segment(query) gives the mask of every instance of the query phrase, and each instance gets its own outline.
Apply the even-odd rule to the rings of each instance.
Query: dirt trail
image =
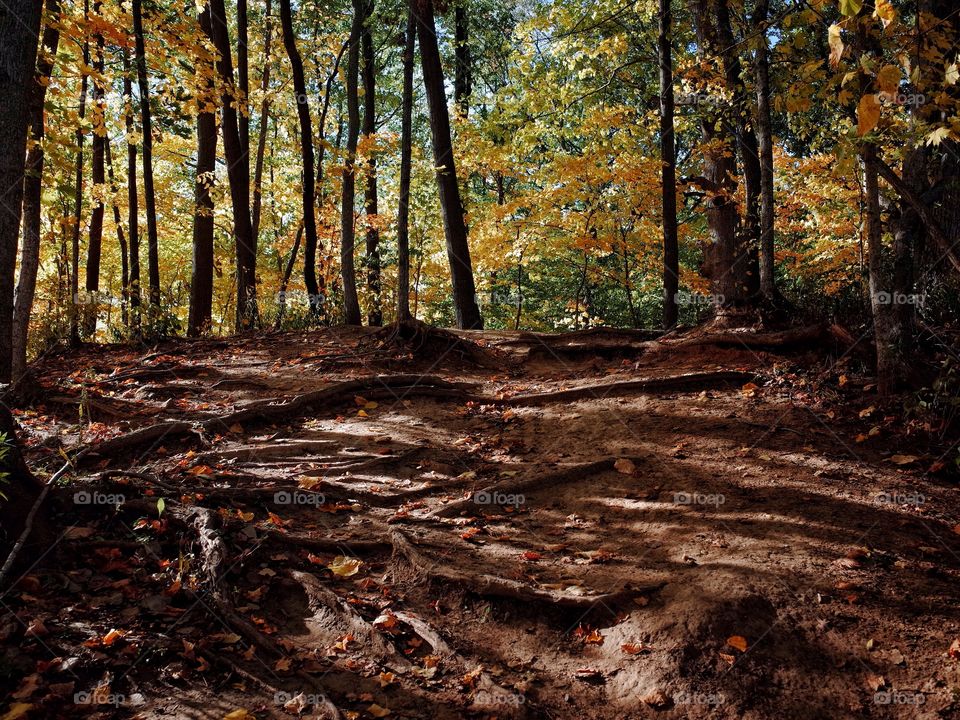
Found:
[[[34,545],[27,575],[2,598],[6,702],[33,704],[32,717],[220,718],[244,709],[253,717],[528,718],[728,718],[959,717],[960,663],[947,649],[960,634],[960,543],[956,489],[925,477],[918,462],[890,463],[893,439],[853,440],[881,411],[825,404],[807,379],[793,373],[804,361],[745,347],[685,348],[672,338],[604,333],[568,338],[509,333],[440,335],[443,352],[384,346],[368,330],[333,330],[236,340],[169,343],[142,360],[124,347],[79,351],[40,363],[37,405],[19,414],[35,463],[55,466],[61,448],[94,447],[53,502],[61,522],[54,538]]]

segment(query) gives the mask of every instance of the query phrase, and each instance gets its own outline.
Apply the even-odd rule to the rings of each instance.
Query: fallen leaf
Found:
[[[899,466],[907,465],[916,462],[919,458],[918,456],[910,455],[905,455],[897,454],[890,457],[889,461]]]
[[[382,707],[375,703],[369,706],[367,710],[368,713],[377,718],[382,718],[387,716],[391,714],[391,710],[387,708]]]
[[[635,472],[636,468],[635,464],[627,458],[620,458],[615,461],[614,466],[615,469],[622,474],[631,475]]]
[[[748,645],[747,640],[742,636],[735,635],[728,638],[726,642],[727,645],[736,649],[742,652],[746,652]]]
[[[326,566],[333,574],[342,577],[349,577],[358,573],[364,561],[344,556],[336,556],[331,563]]]

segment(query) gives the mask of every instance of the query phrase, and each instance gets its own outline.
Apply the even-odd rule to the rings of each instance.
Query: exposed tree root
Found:
[[[601,399],[626,396],[641,393],[674,392],[682,391],[691,392],[721,387],[725,385],[741,385],[757,379],[754,373],[735,371],[715,371],[717,372],[693,373],[677,376],[596,384],[577,388],[540,393],[518,395],[497,402],[514,407],[540,405],[556,402],[569,402],[582,399]]]
[[[358,347],[363,349],[375,342],[375,351],[379,353],[394,353],[398,351],[410,353],[414,358],[427,358],[435,360],[449,354],[453,354],[462,360],[483,368],[499,368],[503,366],[503,359],[494,351],[469,338],[445,329],[434,327],[415,319],[397,322],[385,327],[363,339]]]
[[[553,607],[586,611],[601,604],[613,607],[661,588],[663,583],[642,587],[625,586],[618,590],[602,594],[584,595],[533,587],[515,580],[481,573],[463,572],[446,564],[441,565],[426,558],[401,531],[393,530],[390,536],[396,553],[419,572],[432,579],[455,583],[477,595],[507,599],[527,603],[543,603]]]

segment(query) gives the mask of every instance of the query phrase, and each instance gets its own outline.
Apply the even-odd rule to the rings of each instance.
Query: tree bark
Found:
[[[667,329],[674,327],[678,321],[679,259],[676,188],[676,161],[674,123],[674,103],[671,34],[672,30],[671,0],[659,0],[659,23],[658,48],[660,79],[660,146],[662,170],[663,269],[663,290],[664,294],[663,327]]]
[[[348,55],[346,85],[348,120],[346,154],[342,177],[341,222],[341,267],[344,301],[344,323],[348,325],[361,325],[361,316],[356,286],[356,277],[354,263],[355,241],[355,161],[360,122],[358,102],[358,82],[359,48],[363,22],[364,6],[363,0],[353,0],[353,9],[354,13]]]
[[[211,77],[197,103],[202,109],[197,116],[197,155],[195,185],[195,207],[193,223],[193,251],[190,299],[187,334],[191,337],[197,337],[211,326],[212,318],[214,259],[214,204],[210,193],[215,177],[217,134],[215,110],[214,84]],[[200,14],[199,23],[204,33],[212,43],[212,26],[209,2]],[[209,73],[215,68],[204,68],[202,72]]]
[[[412,11],[408,10],[403,61],[403,72],[401,122],[401,149],[399,191],[399,204],[397,216],[398,270],[397,305],[397,321],[402,323],[412,319],[409,300],[410,286],[409,219],[412,159],[412,122],[414,58],[416,38],[416,22]]]
[[[305,239],[304,257],[304,278],[311,314],[314,318],[319,315],[322,304],[316,272],[316,255],[318,240],[315,205],[316,189],[316,175],[312,125],[306,88],[303,63],[297,47],[293,28],[291,6],[290,0],[280,0],[280,14],[284,45],[292,68],[294,90],[300,129],[300,138],[302,165],[301,193],[303,216],[303,232]]]
[[[210,6],[214,43],[219,54],[217,65],[219,74],[223,82],[223,91],[221,107],[223,142],[232,202],[236,255],[236,310],[235,327],[238,332],[259,326],[259,316],[256,293],[256,240],[253,235],[250,210],[249,163],[244,155],[238,121],[238,113],[234,105],[236,93],[232,63],[232,56],[224,0],[210,0]]]
[[[85,116],[88,85],[88,74],[82,70],[80,100],[78,115],[79,120],[75,135],[77,147],[74,172],[75,177],[73,222],[70,255],[70,343],[75,346],[80,344],[80,309],[83,303],[79,293],[79,263],[81,218],[83,203],[83,171],[84,167],[83,150],[85,139],[83,128],[83,121]],[[89,42],[85,34],[81,52],[84,68],[89,65]],[[89,13],[88,0],[84,0],[83,15],[86,23]]]
[[[249,135],[249,89],[248,48],[249,40],[247,0],[237,0],[237,31],[238,35],[237,48],[237,70],[239,95],[237,104],[240,108],[238,114],[240,140],[244,161],[249,163],[250,140]]]
[[[364,98],[363,133],[368,145],[370,154],[365,167],[365,211],[367,223],[365,237],[365,257],[367,290],[370,297],[370,306],[368,310],[368,325],[373,326],[381,326],[383,321],[381,290],[381,267],[379,243],[380,239],[377,225],[378,205],[377,176],[377,163],[376,154],[372,146],[372,139],[376,129],[376,77],[375,54],[370,23],[374,8],[374,0],[367,0],[365,7],[365,20],[361,39],[362,69]]]
[[[458,112],[467,118],[469,111],[469,100],[472,93],[472,61],[469,43],[469,29],[468,0],[457,0],[454,13],[455,31],[455,81],[454,85],[455,101]]]
[[[42,183],[44,164],[44,144],[45,131],[44,106],[47,85],[54,66],[59,40],[60,0],[47,0],[46,9],[47,19],[44,27],[34,80],[27,93],[27,110],[29,115],[31,144],[27,153],[23,186],[23,236],[20,260],[20,269],[14,304],[12,334],[12,380],[17,381],[25,371],[30,315],[34,299],[39,265],[40,245]]]
[[[92,124],[93,128],[92,149],[92,172],[91,177],[94,190],[88,239],[85,286],[87,302],[83,319],[83,329],[86,336],[91,337],[95,334],[97,321],[99,300],[99,281],[102,250],[102,239],[105,208],[101,192],[105,184],[105,151],[106,137],[105,114],[105,97],[102,77],[104,70],[104,42],[102,34],[96,33],[95,38],[94,69],[96,74],[92,82]],[[101,20],[101,1],[95,0],[92,10],[96,19]]]
[[[760,182],[760,237],[759,246],[760,262],[759,266],[760,290],[767,301],[774,301],[777,297],[775,278],[775,257],[774,253],[775,209],[772,122],[770,101],[771,91],[769,73],[769,49],[767,35],[767,24],[770,0],[758,0],[754,12],[753,25],[758,36],[754,70],[757,99],[757,134],[761,175]]]
[[[105,144],[105,153],[108,183],[115,227],[117,232],[121,264],[121,315],[124,326],[128,324],[129,298],[128,288],[129,278],[128,247],[124,231],[120,209],[116,199],[118,191],[115,179],[111,145],[108,137]]]
[[[157,218],[154,185],[153,158],[152,118],[149,96],[149,86],[143,25],[142,0],[132,0],[133,20],[135,40],[135,57],[140,99],[144,196],[147,228],[149,300],[154,315],[160,304],[160,287]]]
[[[132,87],[132,77],[128,51],[123,47],[122,56],[124,73],[125,119],[127,138],[127,171],[128,217],[127,229],[129,241],[130,267],[129,278],[130,317],[131,327],[135,334],[139,332],[141,293],[140,281],[139,200],[137,181],[138,159],[137,145],[132,141],[135,126]]]
[[[261,79],[261,90],[262,98],[260,111],[258,139],[254,173],[252,215],[251,219],[253,236],[258,243],[261,220],[262,202],[262,185],[267,133],[269,122],[269,116],[270,102],[268,93],[270,80],[272,29],[271,17],[272,5],[271,0],[266,0],[264,26],[264,64]]]
[[[30,117],[27,100],[34,80],[42,2],[38,0],[9,0],[0,7],[0,185],[4,190],[3,201],[0,205],[0,383],[10,383],[12,370],[12,328],[14,305],[14,284],[23,197],[27,133],[30,123]]]
[[[417,4],[416,11],[422,70],[430,114],[430,123],[441,208],[443,218],[457,326],[463,329],[483,329],[483,321],[478,308],[471,260],[454,159],[446,94],[434,20],[433,0],[409,0]]]

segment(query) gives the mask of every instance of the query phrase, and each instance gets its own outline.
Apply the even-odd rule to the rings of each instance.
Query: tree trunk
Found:
[[[154,186],[153,163],[152,120],[149,96],[149,87],[143,26],[142,0],[132,0],[133,20],[135,40],[135,58],[140,99],[141,119],[144,196],[147,227],[149,297],[153,314],[160,306],[160,290],[157,219]]]
[[[232,56],[224,0],[210,0],[210,7],[214,42],[219,55],[217,63],[219,74],[223,82],[221,109],[224,152],[227,165],[233,214],[236,255],[236,297],[237,301],[235,325],[237,332],[259,326],[256,292],[256,241],[253,236],[250,210],[249,163],[244,155],[239,128],[237,110],[234,104],[236,93],[232,63]]]
[[[467,118],[469,110],[469,100],[472,93],[472,62],[469,41],[469,31],[468,0],[457,0],[454,13],[455,29],[455,81],[454,86],[455,102],[458,112]]]
[[[73,222],[70,255],[70,342],[75,346],[80,344],[80,311],[83,301],[79,293],[79,263],[81,218],[83,203],[83,171],[84,167],[83,152],[85,138],[83,123],[86,111],[86,101],[88,85],[88,74],[81,69],[81,88],[78,115],[79,120],[75,134],[77,148],[74,172],[75,177]],[[90,64],[89,43],[85,34],[82,49],[82,56],[84,69]],[[89,14],[88,0],[84,0],[83,16],[86,23]]]
[[[237,0],[237,31],[238,35],[237,48],[237,70],[239,95],[237,103],[239,107],[238,116],[240,139],[244,161],[249,163],[249,152],[250,148],[249,133],[249,86],[248,47],[249,41],[247,0]]]
[[[30,86],[26,97],[31,133],[31,144],[27,154],[23,186],[23,238],[20,259],[20,269],[15,298],[12,332],[12,380],[17,381],[24,372],[26,364],[29,321],[35,294],[40,252],[40,245],[42,181],[44,164],[44,140],[45,134],[44,105],[47,85],[53,69],[59,42],[60,0],[47,0],[46,10],[47,18],[42,37],[42,50],[38,58],[34,82]]]
[[[212,312],[214,263],[214,204],[210,193],[215,177],[217,134],[215,107],[215,85],[210,78],[197,105],[208,110],[197,113],[197,155],[195,185],[195,209],[193,223],[193,250],[192,273],[187,334],[191,337],[197,337],[212,325]],[[212,28],[209,2],[199,16],[199,23],[205,35],[212,42]],[[210,72],[214,68],[204,68],[204,72]]]
[[[674,103],[671,34],[672,30],[671,0],[659,0],[659,23],[658,48],[660,75],[660,145],[662,169],[663,270],[663,290],[664,294],[663,327],[667,329],[674,327],[678,320],[679,262],[676,185],[676,161],[674,123]]]
[[[92,124],[93,128],[92,149],[92,182],[94,189],[88,239],[85,286],[87,302],[83,320],[83,328],[85,336],[92,337],[96,330],[99,301],[99,281],[102,250],[102,239],[105,208],[102,193],[105,182],[105,146],[106,142],[105,109],[105,95],[101,80],[104,70],[104,42],[102,34],[97,33],[95,37],[94,69],[97,75],[93,78],[92,107]],[[100,21],[101,5],[100,0],[95,0],[93,7],[94,16]]]
[[[128,51],[123,47],[122,52],[124,75],[123,85],[125,98],[125,122],[127,137],[127,153],[128,231],[130,260],[129,293],[131,310],[130,315],[131,326],[135,334],[139,332],[141,296],[140,277],[139,210],[139,201],[137,185],[137,146],[131,139],[135,130],[131,71]]]
[[[742,66],[738,52],[740,46],[732,31],[728,0],[716,0],[716,21],[717,38],[722,49],[726,86],[732,98],[728,120],[733,128],[742,167],[745,199],[745,207],[738,226],[739,231],[734,254],[735,272],[737,279],[743,286],[741,290],[742,299],[755,297],[760,290],[759,271],[761,168],[757,137],[753,127],[753,111],[750,105],[742,73]]]
[[[411,319],[409,298],[410,288],[409,217],[409,206],[411,183],[412,149],[412,123],[414,59],[416,36],[416,22],[412,11],[408,10],[403,61],[403,75],[401,121],[401,149],[399,191],[399,204],[397,216],[398,270],[397,303],[397,322],[405,322]]]
[[[377,172],[377,160],[372,144],[372,138],[376,130],[376,78],[375,55],[372,35],[369,24],[374,8],[374,0],[367,0],[365,11],[365,21],[361,39],[362,69],[364,97],[363,133],[370,149],[370,154],[365,170],[365,211],[367,223],[365,237],[366,253],[365,257],[367,289],[370,297],[370,306],[368,310],[368,325],[373,326],[381,326],[383,321],[381,290],[381,275],[379,241],[379,230],[376,224],[378,211]]]
[[[278,308],[274,326],[274,329],[278,331],[281,329],[286,307],[286,293],[302,239],[304,228],[302,221],[297,230],[294,244],[292,248],[282,276],[280,286],[278,292]]]
[[[344,322],[348,325],[361,325],[361,315],[357,293],[354,261],[355,241],[355,163],[360,121],[358,102],[358,83],[359,47],[363,21],[363,0],[353,0],[354,13],[348,55],[346,85],[348,120],[346,155],[342,178],[341,231],[341,267],[344,301]]]
[[[757,99],[757,134],[761,175],[760,186],[760,263],[759,267],[760,290],[767,301],[774,301],[777,297],[775,278],[774,235],[775,225],[773,148],[770,97],[771,93],[769,73],[769,50],[767,36],[767,21],[769,0],[758,0],[753,17],[754,32],[758,35],[754,69]]]
[[[446,94],[434,20],[433,0],[410,0],[418,4],[416,11],[422,70],[430,114],[430,123],[440,200],[445,232],[448,258],[450,264],[454,306],[458,327],[465,329],[482,329],[483,322],[476,300],[476,294],[466,228],[455,167]]]
[[[264,64],[261,79],[261,90],[262,98],[260,111],[258,139],[254,174],[252,216],[251,220],[253,236],[258,244],[261,219],[262,203],[262,185],[267,133],[269,122],[269,116],[270,102],[268,93],[270,80],[272,28],[271,18],[272,4],[271,0],[266,0],[264,26]]]
[[[27,135],[30,122],[28,98],[35,79],[35,68],[42,3],[37,0],[8,0],[0,9],[0,185],[4,190],[4,202],[0,204],[0,383],[10,383],[12,368],[12,326],[14,306],[14,284],[21,219]]]
[[[105,154],[110,195],[114,221],[117,233],[121,264],[121,311],[122,323],[126,326],[128,322],[128,314],[129,296],[128,289],[129,277],[128,248],[122,222],[120,208],[117,202],[118,189],[116,184],[110,139],[106,137],[105,148]]]
[[[316,273],[316,253],[318,241],[315,206],[316,189],[315,182],[315,161],[312,125],[306,88],[303,63],[297,47],[292,22],[292,16],[290,0],[280,0],[280,14],[284,45],[291,65],[295,97],[299,122],[302,165],[302,174],[301,193],[303,216],[303,231],[305,238],[305,250],[304,279],[310,307],[311,315],[315,317],[319,315],[322,304]]]

